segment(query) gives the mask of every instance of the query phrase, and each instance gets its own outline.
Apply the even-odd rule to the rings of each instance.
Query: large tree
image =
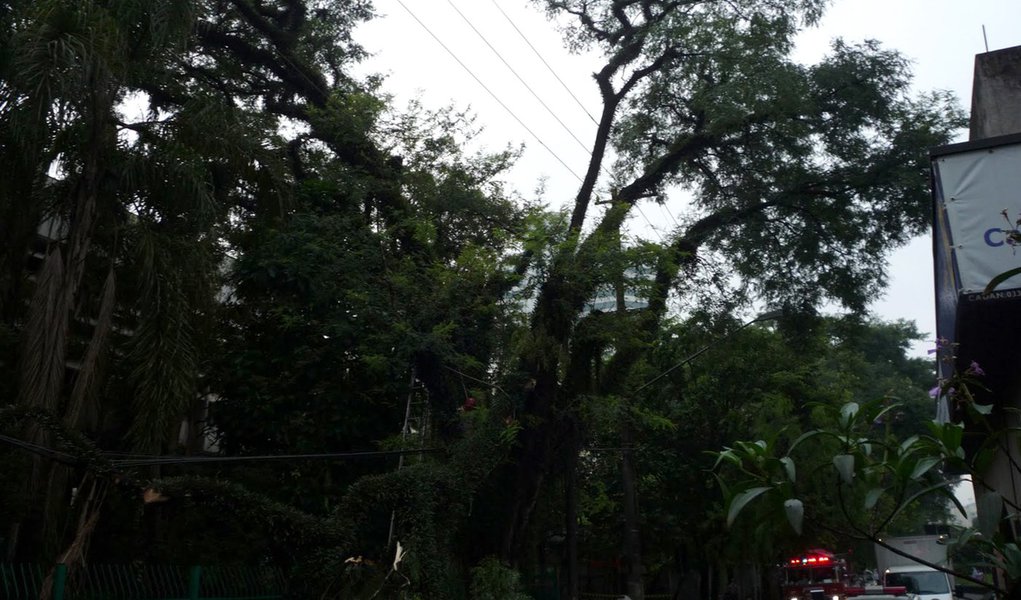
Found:
[[[70,2],[9,2],[4,9],[0,155],[9,172],[0,200],[5,238],[0,288],[5,327],[18,332],[20,351],[15,353],[17,396],[24,405],[56,413],[66,427],[100,435],[113,411],[127,417],[115,437],[127,437],[133,447],[158,451],[169,438],[174,418],[189,401],[197,367],[195,317],[216,291],[211,278],[219,252],[214,229],[230,207],[217,203],[212,173],[218,167],[231,179],[262,153],[258,119],[243,119],[229,100],[197,93],[176,106],[161,105],[129,119],[125,112],[152,81],[175,69],[175,59],[184,54],[194,15],[172,3]],[[69,472],[35,461],[26,493],[45,498],[38,512],[46,552],[52,552],[66,499]],[[116,399],[104,387],[103,371],[120,371],[127,395]],[[47,432],[31,426],[25,433],[34,443],[49,443]],[[13,515],[9,549],[14,550],[20,515]],[[118,346],[116,365],[110,365],[112,345]],[[130,342],[117,334],[134,330]],[[79,487],[91,487],[88,476]]]
[[[284,217],[310,148],[324,146],[347,168],[382,180],[394,169],[373,141],[365,117],[376,103],[367,88],[347,77],[345,68],[361,54],[349,38],[350,27],[369,15],[366,5],[346,3],[337,10],[301,2],[166,2],[49,0],[5,3],[0,16],[5,24],[0,72],[0,158],[8,174],[0,192],[4,245],[0,259],[5,368],[11,399],[57,415],[68,429],[87,432],[109,450],[162,452],[175,447],[178,426],[200,394],[202,366],[217,336],[211,334],[227,240],[240,221]],[[9,555],[17,548],[18,523],[25,518],[41,523],[44,545],[30,544],[22,556],[53,555],[66,511],[69,473],[36,460],[25,488],[25,510],[10,515]],[[396,181],[370,186],[376,203],[395,196]],[[22,433],[39,445],[51,442],[48,432],[33,426]],[[315,135],[284,134],[284,127],[314,129]]]
[[[513,151],[470,156],[461,150],[473,130],[466,116],[452,111],[391,110],[374,85],[349,76],[349,66],[363,54],[350,38],[351,27],[371,14],[368,3],[247,0],[175,2],[51,0],[4,5],[0,158],[11,174],[0,191],[3,322],[5,389],[42,419],[18,419],[14,434],[46,447],[83,432],[105,451],[161,454],[199,452],[202,443],[178,446],[179,425],[211,396],[221,400],[214,413],[223,450],[232,454],[295,453],[371,449],[399,433],[409,386],[425,385],[445,442],[458,443],[467,426],[456,411],[470,393],[483,399],[497,395],[476,381],[498,362],[518,306],[508,295],[521,273],[505,265],[526,225],[524,213],[495,179],[515,156]],[[89,499],[81,519],[66,508],[72,482],[83,470],[55,467],[38,458],[34,464],[11,462],[11,480],[32,479],[24,489],[5,489],[15,510],[3,515],[11,556],[49,561],[72,540],[68,562],[80,558],[93,529],[101,541],[93,545],[108,559],[180,560],[225,556],[214,538],[203,544],[178,532],[161,503],[139,511],[137,482],[159,474],[160,468],[118,474],[86,467],[80,495]],[[358,475],[392,470],[395,461],[383,460],[348,468],[315,462],[225,472],[323,517],[335,509]],[[445,496],[428,496],[427,484],[447,474],[444,454],[429,473],[420,465],[396,480],[407,496],[386,489],[364,497],[389,503],[407,549],[417,530],[452,536],[461,517],[434,512],[428,523],[404,518]],[[234,554],[256,560],[287,555],[275,540],[243,536]],[[461,464],[462,481],[443,480],[454,498],[486,472]],[[116,479],[129,497],[102,502]],[[195,499],[221,488],[197,481]],[[372,539],[373,552],[386,553],[385,540]],[[430,542],[419,535],[419,557]]]
[[[807,430],[830,424],[826,411],[848,401],[865,402],[883,399],[900,404],[890,428],[920,432],[931,417],[932,402],[926,392],[931,385],[933,360],[905,357],[906,347],[920,335],[907,324],[864,321],[853,316],[818,318],[810,334],[789,340],[785,320],[736,330],[737,324],[726,318],[709,319],[700,314],[690,320],[666,326],[646,369],[659,373],[693,356],[692,345],[708,348],[640,394],[642,414],[638,469],[642,474],[646,563],[652,575],[677,570],[690,587],[701,581],[704,597],[712,596],[710,574],[727,578],[728,570],[753,565],[765,568],[786,553],[796,554],[808,545],[846,549],[850,540],[834,535],[834,526],[842,520],[838,505],[815,500],[828,497],[833,484],[825,459],[807,456],[797,465],[802,497],[811,499],[813,518],[805,522],[802,538],[769,526],[774,514],[742,521],[731,531],[725,530],[722,498],[708,473],[713,462],[705,448],[731,446],[739,439],[771,440],[779,446],[789,444]],[[934,498],[925,510],[902,516],[898,525],[910,531],[921,529],[928,515],[938,522],[948,506]],[[745,574],[744,585],[762,583]]]
[[[672,293],[696,294],[694,273],[703,261],[720,260],[762,301],[798,312],[830,299],[859,311],[884,283],[883,255],[927,226],[928,195],[925,165],[926,148],[946,142],[963,120],[947,95],[911,96],[907,60],[875,43],[853,44],[835,41],[831,54],[814,66],[798,64],[790,56],[796,31],[819,18],[824,2],[736,2],[551,0],[539,3],[563,23],[569,45],[602,51],[606,62],[594,75],[603,103],[589,166],[572,207],[565,243],[558,245],[537,295],[528,338],[520,354],[520,367],[531,381],[524,407],[528,417],[517,458],[502,547],[509,559],[524,558],[533,513],[548,477],[578,450],[576,419],[579,405],[592,396],[628,393],[630,373],[654,338]],[[646,268],[652,273],[646,309],[619,316],[627,325],[598,340],[584,335],[603,314],[582,314],[585,302],[613,277],[606,267],[628,216],[639,202],[687,193],[691,208]],[[593,216],[598,178],[608,169],[607,150],[613,146],[619,157],[608,185],[609,207]]]
[[[45,0],[3,3],[0,63],[0,161],[12,175],[0,185],[0,274],[4,391],[57,417],[48,425],[84,432],[110,451],[176,452],[177,423],[207,394],[222,399],[214,411],[226,452],[250,454],[358,448],[398,432],[407,381],[426,389],[442,430],[436,443],[471,443],[474,428],[456,408],[477,399],[510,440],[522,426],[513,460],[493,479],[484,476],[502,455],[452,469],[447,454],[402,476],[354,480],[374,468],[294,467],[294,494],[271,489],[279,470],[231,472],[311,511],[330,512],[343,490],[365,490],[373,518],[353,544],[374,540],[389,511],[420,543],[455,552],[457,536],[482,541],[456,550],[470,564],[487,552],[525,563],[546,525],[566,519],[570,541],[575,539],[578,452],[585,437],[585,416],[611,397],[627,399],[652,375],[646,367],[672,294],[699,298],[713,281],[797,311],[831,298],[859,310],[883,282],[882,254],[925,226],[924,148],[945,142],[959,117],[944,96],[911,98],[906,61],[874,44],[837,44],[819,65],[801,66],[789,57],[796,29],[817,18],[824,2],[567,0],[540,3],[563,23],[570,45],[599,49],[606,60],[594,77],[604,102],[585,180],[565,213],[525,210],[495,181],[514,153],[474,156],[461,152],[457,112],[389,112],[373,81],[358,81],[349,68],[363,53],[351,39],[352,28],[371,15],[370,3],[329,0],[198,0],[175,2]],[[688,193],[691,210],[663,244],[628,245],[623,228],[638,202]],[[46,504],[25,501],[5,525],[66,515],[63,476],[38,464],[26,496],[50,498]],[[641,311],[584,311],[589,298],[630,287],[648,302]],[[51,519],[51,548],[33,544],[22,556],[52,556],[60,524]],[[639,429],[630,399],[623,410],[622,443]],[[52,223],[39,260],[30,252],[42,222]],[[437,498],[454,498],[463,510],[451,519],[434,504]],[[49,428],[28,427],[30,439],[46,445]],[[567,483],[566,506],[551,492],[561,477]],[[443,496],[423,494],[423,485],[440,480]],[[596,188],[610,203],[595,215]],[[632,562],[640,562],[638,539],[629,539]],[[742,295],[721,304],[740,308]],[[634,484],[633,461],[624,476]]]

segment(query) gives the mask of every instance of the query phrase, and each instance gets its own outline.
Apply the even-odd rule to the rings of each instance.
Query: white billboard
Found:
[[[978,295],[982,292],[994,277],[1021,266],[1021,186],[1021,143],[944,155],[936,158],[937,173],[950,233],[943,243],[950,243],[955,254],[960,294]],[[995,296],[1003,296],[1005,291],[1021,289],[1021,275],[1016,275],[997,286]]]

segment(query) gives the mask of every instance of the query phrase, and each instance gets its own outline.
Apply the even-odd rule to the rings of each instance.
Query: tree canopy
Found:
[[[458,107],[393,106],[376,77],[357,78],[352,68],[364,55],[351,33],[374,13],[368,0],[11,0],[0,5],[0,161],[9,175],[0,186],[0,388],[12,406],[0,414],[4,434],[29,445],[6,451],[4,499],[7,559],[82,562],[91,539],[94,560],[221,561],[229,557],[286,567],[302,593],[399,592],[386,572],[323,578],[357,555],[388,565],[400,539],[411,592],[434,599],[514,593],[525,583],[507,568],[534,575],[562,566],[568,595],[578,593],[580,536],[590,549],[611,552],[610,512],[625,512],[629,594],[641,599],[642,547],[658,566],[674,561],[696,571],[725,560],[727,541],[718,534],[720,504],[706,485],[702,452],[769,428],[773,419],[804,429],[816,417],[807,406],[924,387],[924,366],[903,356],[912,326],[817,317],[822,302],[835,301],[859,316],[884,283],[883,256],[927,225],[926,149],[946,142],[963,120],[949,95],[914,95],[907,60],[876,43],[835,41],[828,57],[811,66],[792,60],[794,34],[821,15],[824,1],[549,0],[536,3],[564,26],[567,46],[599,50],[604,60],[594,77],[603,101],[590,161],[577,194],[563,210],[527,201],[502,179],[518,150],[477,153],[465,150],[477,127]],[[636,205],[675,194],[690,196],[690,210],[661,243],[629,241],[624,225]],[[744,327],[740,317],[754,302],[782,310],[777,326]],[[340,454],[353,451],[373,454],[364,460],[251,461],[267,455]],[[722,335],[710,366],[673,364]],[[593,310],[592,298],[640,298],[641,309]],[[680,516],[667,500],[682,489],[703,489]],[[218,467],[184,460],[212,453],[240,460]],[[686,537],[680,550],[639,520]],[[626,449],[618,461],[597,447]],[[224,535],[186,536],[195,529]]]

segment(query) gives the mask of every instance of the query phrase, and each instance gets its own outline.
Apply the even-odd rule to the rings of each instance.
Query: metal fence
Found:
[[[280,569],[266,567],[231,566],[112,565],[91,565],[81,566],[69,571],[66,565],[59,564],[54,567],[50,583],[52,600],[277,600],[285,597],[286,581]],[[37,600],[43,590],[49,571],[38,565],[0,563],[0,598],[7,600]]]

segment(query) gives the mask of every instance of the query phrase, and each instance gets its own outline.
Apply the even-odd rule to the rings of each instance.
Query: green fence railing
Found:
[[[57,564],[51,582],[51,599],[56,600],[277,600],[284,598],[286,590],[286,581],[280,569],[267,567],[233,566],[110,565],[91,565],[81,566],[69,571],[66,565]],[[43,589],[48,571],[39,565],[0,563],[0,598],[7,600],[38,600]]]

